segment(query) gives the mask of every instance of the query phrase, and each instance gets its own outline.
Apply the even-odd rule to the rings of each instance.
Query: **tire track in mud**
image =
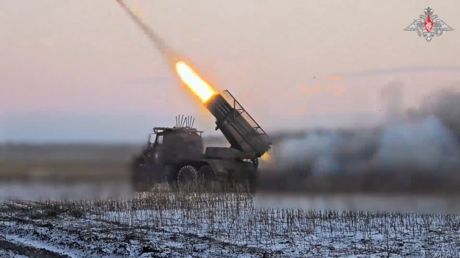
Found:
[[[178,254],[183,255],[188,254],[194,257],[205,257],[199,253],[205,253],[209,256],[228,257],[234,257],[238,255],[249,255],[249,257],[277,257],[282,254],[270,254],[259,248],[247,246],[242,246],[226,242],[210,237],[189,233],[171,232],[166,229],[162,229],[147,227],[127,227],[115,223],[97,219],[93,219],[93,225],[90,239],[83,224],[80,228],[77,223],[72,226],[68,225],[65,227],[55,220],[51,219],[46,219],[39,221],[28,219],[13,217],[7,217],[3,216],[0,221],[7,222],[14,222],[16,226],[4,224],[0,226],[1,231],[14,233],[20,235],[33,235],[41,242],[58,247],[67,247],[91,255],[95,255],[94,250],[89,250],[85,248],[83,243],[94,243],[100,241],[101,246],[118,246],[116,256],[122,256],[129,255],[129,249],[138,249],[137,256],[141,256],[147,254],[151,257],[179,257]],[[36,257],[41,258],[70,257],[46,250],[42,250],[27,246],[21,254],[30,257]],[[8,242],[4,240],[5,243],[0,242],[0,251],[4,247],[14,251],[21,250],[23,245],[19,245]],[[53,237],[45,232],[52,232],[57,235],[62,235],[61,242],[52,241]],[[33,226],[33,228],[19,227],[15,227],[18,225],[24,225]],[[36,228],[47,229],[47,231],[38,232]],[[139,235],[138,231],[143,231],[147,233]],[[103,256],[108,254],[103,252],[98,254]],[[157,241],[152,241],[152,238],[157,238]],[[111,236],[106,234],[111,231]],[[124,239],[120,236],[125,235]]]
[[[163,228],[155,228],[144,226],[133,226],[125,228],[127,229],[139,231],[140,230],[150,230],[156,233],[164,234],[164,238],[162,240],[164,241],[162,249],[169,249],[172,251],[183,252],[185,251],[193,257],[200,257],[198,256],[193,256],[193,253],[199,253],[205,250],[214,249],[219,252],[207,253],[209,255],[216,255],[219,257],[235,257],[235,255],[251,255],[250,257],[272,258],[285,257],[283,254],[278,252],[268,253],[264,250],[259,248],[229,243],[209,236],[202,236],[192,233],[173,232]],[[161,250],[160,244],[151,242],[145,242],[144,244],[143,251],[152,251],[152,253],[161,253],[160,248]],[[124,228],[124,226],[114,222],[101,219],[97,219],[93,220],[116,226],[120,229]],[[231,253],[227,251],[231,249]]]
[[[14,243],[7,241],[4,237],[0,237],[0,250],[10,251],[14,253],[16,255],[20,255],[32,258],[71,258],[68,256],[57,253],[47,250],[43,248],[36,248],[34,247],[21,244]]]
[[[152,257],[166,257],[163,255],[168,255],[168,257],[177,257],[173,255],[178,253],[182,255],[190,255],[193,257],[206,257],[199,254],[205,251],[207,256],[226,257],[230,258],[240,255],[251,257],[272,258],[284,257],[282,253],[275,252],[269,253],[262,249],[255,247],[233,244],[207,236],[202,236],[193,233],[177,232],[170,231],[164,228],[154,228],[147,226],[127,226],[114,222],[101,219],[94,219],[93,221],[113,226],[113,229],[126,232],[126,238],[123,243],[130,242],[129,240],[139,241],[139,245],[142,250],[139,255],[148,254]],[[158,237],[160,241],[150,241],[154,236]],[[138,232],[141,231],[148,231],[142,235],[138,233],[128,233],[131,232]]]
[[[34,211],[23,209],[15,204],[7,207],[8,211],[0,215],[0,231],[4,234],[10,234],[31,237],[45,244],[54,246],[58,248],[70,249],[82,254],[107,256],[108,249],[112,249],[116,256],[126,257],[126,255],[135,257],[147,254],[151,257],[176,257],[177,253],[181,255],[188,254],[194,257],[203,257],[202,252],[209,256],[232,257],[243,255],[250,257],[282,257],[282,253],[273,253],[254,246],[247,246],[230,243],[211,237],[191,233],[170,231],[166,228],[155,228],[148,226],[129,226],[94,217],[90,213],[85,216],[75,216],[67,211],[50,212],[40,207],[35,207]],[[58,256],[31,256],[34,257],[70,257],[54,253]],[[9,242],[4,247],[13,248],[14,244]],[[88,250],[87,246],[90,242],[93,247]],[[2,249],[0,242],[0,250]]]

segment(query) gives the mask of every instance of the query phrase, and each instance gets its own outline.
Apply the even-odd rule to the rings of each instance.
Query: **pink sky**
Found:
[[[146,22],[156,29],[177,50],[187,54],[208,81],[222,89],[229,89],[267,130],[320,125],[336,126],[355,123],[349,118],[371,112],[378,112],[379,104],[377,98],[380,87],[393,80],[401,80],[405,85],[408,106],[440,85],[459,80],[459,72],[447,68],[422,70],[418,67],[460,67],[460,18],[456,13],[460,3],[454,0],[424,1],[416,0],[362,1],[309,1],[293,0],[288,2],[279,0],[251,2],[241,0],[223,1],[200,0],[191,2],[173,0],[169,1],[138,1],[145,14]],[[113,134],[126,139],[143,139],[152,126],[172,125],[176,113],[195,115],[202,130],[213,131],[214,121],[199,105],[189,92],[185,91],[146,38],[113,1],[85,1],[51,0],[44,3],[30,0],[5,2],[0,19],[0,90],[0,109],[4,115],[15,113],[14,124],[9,117],[8,134],[15,139],[27,139],[28,135],[12,135],[22,123],[34,114],[47,113],[48,121],[32,125],[52,127],[60,122],[54,118],[65,114],[70,125],[81,123],[77,116],[90,115],[91,119],[85,122],[89,130],[98,123],[104,124],[104,116],[118,118],[107,118],[107,126],[125,128]],[[454,30],[437,37],[429,43],[415,33],[402,31],[429,6]],[[342,83],[346,87],[340,97],[323,89],[309,95],[302,87],[306,84],[309,88],[326,83],[322,77],[344,75]],[[406,72],[388,72],[372,75],[365,71],[388,69],[398,70],[409,66]],[[78,138],[79,131],[67,133]],[[348,74],[357,74],[361,76],[344,76]]]

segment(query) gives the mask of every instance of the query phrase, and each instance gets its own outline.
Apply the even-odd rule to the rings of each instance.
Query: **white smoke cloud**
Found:
[[[282,146],[277,147],[275,167],[282,168],[299,169],[305,172],[315,175],[327,173],[350,173],[368,171],[390,172],[419,171],[427,171],[432,172],[449,171],[460,167],[460,146],[458,140],[460,119],[459,112],[453,112],[452,109],[457,110],[460,103],[460,94],[455,93],[445,94],[436,94],[423,102],[419,110],[404,113],[402,109],[402,97],[401,84],[392,82],[384,88],[383,95],[387,104],[388,121],[378,130],[363,129],[345,134],[336,132],[320,133],[311,133],[304,139],[287,139]],[[407,116],[413,119],[410,123]],[[413,113],[417,113],[417,117],[415,119]]]
[[[402,123],[394,125],[384,130],[380,139],[379,149],[375,155],[376,160],[386,167],[393,168],[408,166],[420,169],[434,171],[444,169],[453,165],[457,165],[459,154],[459,146],[456,138],[452,131],[443,124],[440,119],[434,116],[429,116],[414,124],[406,124]]]
[[[279,149],[281,165],[293,164],[298,163],[311,164],[313,173],[335,172],[339,169],[339,165],[336,161],[334,155],[335,150],[341,141],[340,135],[330,134],[312,134],[304,139],[296,140],[289,140]]]

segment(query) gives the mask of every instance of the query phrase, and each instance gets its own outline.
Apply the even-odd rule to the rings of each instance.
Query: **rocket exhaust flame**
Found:
[[[194,72],[193,69],[183,62],[177,62],[176,65],[176,70],[181,79],[195,94],[199,96],[203,103],[207,101],[211,96],[215,94],[215,92],[210,85],[209,85]]]
[[[175,70],[181,79],[189,88],[193,92],[205,103],[211,96],[215,94],[215,91],[212,87],[196,74],[194,70],[183,61],[178,61],[178,54],[173,51],[171,47],[166,44],[163,39],[150,28],[140,19],[124,4],[122,0],[117,0],[121,7],[127,12],[130,17],[142,30],[149,38],[154,45],[161,53],[165,55],[166,60],[169,65],[173,65]]]

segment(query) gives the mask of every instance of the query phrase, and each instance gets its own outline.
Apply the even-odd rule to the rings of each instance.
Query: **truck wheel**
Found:
[[[203,188],[207,191],[211,191],[215,190],[215,187],[214,187],[217,182],[215,180],[215,176],[213,171],[210,165],[205,165],[201,167],[198,172],[198,176],[197,180]]]
[[[197,178],[197,175],[198,173],[196,168],[190,165],[186,165],[180,169],[177,175],[177,182],[179,186],[184,186],[182,185],[188,184],[195,183]]]

